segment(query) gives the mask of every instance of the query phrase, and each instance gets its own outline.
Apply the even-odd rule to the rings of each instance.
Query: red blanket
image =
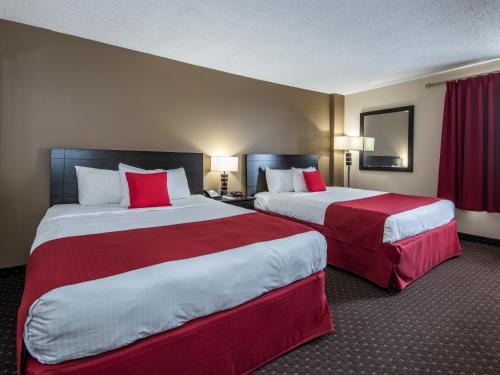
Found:
[[[336,239],[367,247],[381,250],[383,243],[384,226],[387,218],[392,215],[434,203],[440,199],[436,198],[397,194],[393,193],[388,193],[380,195],[366,198],[334,203],[329,206],[326,211],[324,225],[326,233]]]
[[[17,341],[18,367],[20,363],[24,325],[29,308],[39,297],[53,289],[64,286],[110,276],[169,261],[199,256],[222,251],[255,243],[269,241],[313,230],[308,227],[258,213],[251,213],[220,219],[166,226],[70,237],[53,240],[40,245],[33,253],[29,259],[27,267],[25,288],[18,313],[17,332]]]

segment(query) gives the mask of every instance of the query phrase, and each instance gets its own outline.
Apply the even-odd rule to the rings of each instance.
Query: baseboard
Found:
[[[463,240],[479,243],[493,246],[500,247],[500,239],[497,239],[480,236],[459,232],[458,234],[460,239]]]
[[[0,268],[0,277],[7,277],[15,275],[19,275],[20,273],[24,273],[25,271],[26,266],[24,265],[20,265],[22,266],[14,266],[10,267]]]

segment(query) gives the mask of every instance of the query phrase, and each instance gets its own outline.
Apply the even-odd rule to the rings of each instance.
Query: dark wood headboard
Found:
[[[290,169],[291,167],[300,168],[313,167],[318,168],[318,155],[309,154],[309,155],[301,154],[303,155],[269,154],[248,154],[245,156],[246,160],[246,190],[248,195],[253,195],[259,192],[266,191],[268,190],[265,175],[265,168],[268,167],[274,169]]]
[[[78,203],[78,190],[75,166],[82,166],[103,169],[117,170],[120,162],[145,169],[171,169],[184,167],[190,188],[191,194],[198,194],[202,192],[203,186],[203,153],[195,153],[165,152],[140,151],[112,150],[77,149],[69,149],[51,149],[51,158],[50,199],[50,205],[59,204]]]

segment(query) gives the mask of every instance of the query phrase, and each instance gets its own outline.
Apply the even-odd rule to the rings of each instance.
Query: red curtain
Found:
[[[444,198],[452,200],[458,208],[475,211],[500,212],[500,72],[447,83],[443,121],[438,188],[438,196]]]

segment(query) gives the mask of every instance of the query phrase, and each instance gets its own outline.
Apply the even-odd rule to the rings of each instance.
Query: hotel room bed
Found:
[[[317,167],[317,157],[313,155],[269,155],[253,154],[247,156],[247,189],[256,194],[255,208],[266,213],[305,224],[323,233],[328,240],[328,250],[327,263],[348,270],[372,281],[381,286],[402,289],[436,265],[447,259],[461,254],[461,248],[458,239],[453,202],[445,200],[339,187],[330,187],[321,192],[284,192],[274,193],[268,192],[263,171],[267,166],[285,169],[292,167]]]
[[[29,374],[55,373],[62,374],[170,373],[240,374],[249,372],[298,345],[334,329],[324,290],[324,268],[326,264],[326,243],[323,236],[302,225],[290,226],[287,221],[194,195],[174,202],[172,206],[130,210],[116,205],[92,207],[69,204],[55,205],[48,210],[38,229],[27,268],[25,289],[18,316],[18,356],[21,370]]]
[[[297,192],[281,193],[261,192],[256,195],[255,207],[260,210],[267,211],[321,226],[325,226],[325,216],[328,206],[333,203],[378,196],[386,193],[376,191],[339,187],[328,187],[327,191],[311,193]],[[454,219],[454,204],[447,200],[441,200],[390,216],[384,222],[383,243],[393,243],[419,234],[446,224]]]

